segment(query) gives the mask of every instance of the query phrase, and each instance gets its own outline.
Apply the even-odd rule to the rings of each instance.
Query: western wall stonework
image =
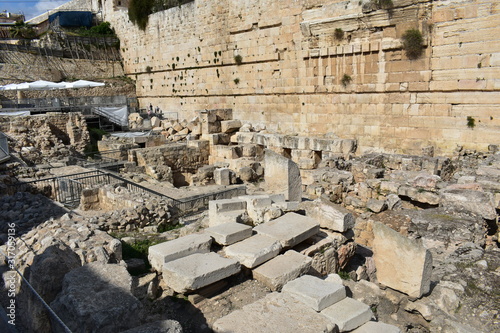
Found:
[[[358,152],[379,151],[394,153],[420,154],[424,147],[434,146],[436,154],[450,155],[457,146],[485,151],[489,144],[500,144],[500,3],[484,0],[435,1],[421,0],[393,0],[394,8],[378,9],[366,1],[264,0],[227,1],[223,0],[199,0],[150,15],[146,31],[141,31],[128,20],[126,1],[102,0],[104,18],[112,24],[120,39],[126,74],[136,80],[136,91],[142,107],[157,105],[165,112],[176,111],[181,119],[195,116],[196,109],[233,108],[234,119],[267,125],[268,130],[282,133],[318,136],[331,132],[342,138],[358,140]],[[417,60],[409,60],[402,48],[401,36],[410,28],[420,29],[424,38],[424,52]],[[343,39],[335,39],[335,30],[340,28],[344,33]]]

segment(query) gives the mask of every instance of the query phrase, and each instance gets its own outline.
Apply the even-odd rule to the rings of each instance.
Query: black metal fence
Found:
[[[57,177],[48,178],[26,182],[21,182],[11,185],[8,190],[7,194],[13,194],[17,192],[31,192],[40,193],[71,208],[75,208],[79,205],[82,191],[84,188],[108,185],[113,184],[119,184],[128,190],[133,193],[143,193],[156,196],[166,201],[170,207],[174,208],[176,215],[180,217],[201,211],[207,209],[210,200],[226,199],[246,194],[246,186],[240,186],[216,192],[180,199],[175,199],[159,192],[150,189],[113,174],[98,170]]]

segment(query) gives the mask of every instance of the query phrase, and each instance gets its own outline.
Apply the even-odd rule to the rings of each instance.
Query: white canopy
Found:
[[[9,84],[2,86],[0,86],[0,90],[44,90],[59,89],[80,88],[95,87],[104,86],[106,83],[96,82],[92,81],[80,80],[73,82],[64,82],[56,83],[49,81],[39,80],[39,81],[19,83],[20,84]]]

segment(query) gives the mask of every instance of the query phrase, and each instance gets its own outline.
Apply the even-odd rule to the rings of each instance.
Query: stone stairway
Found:
[[[313,218],[290,212],[278,218],[254,227],[234,222],[228,222],[205,229],[203,233],[184,236],[175,240],[155,245],[149,248],[149,259],[154,269],[162,272],[163,279],[168,286],[178,293],[191,292],[215,283],[240,272],[242,265],[252,271],[253,278],[261,282],[273,291],[265,297],[216,321],[213,326],[214,332],[346,332],[356,329],[360,332],[399,332],[398,327],[370,322],[372,313],[368,305],[346,297],[346,290],[337,274],[330,275],[326,280],[306,274],[311,266],[312,259],[308,256],[291,249],[319,232],[319,223]],[[224,248],[218,253],[209,251],[213,240]]]

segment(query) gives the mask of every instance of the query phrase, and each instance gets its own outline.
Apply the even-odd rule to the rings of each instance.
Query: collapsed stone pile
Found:
[[[12,138],[11,151],[17,153],[26,162],[30,164],[40,164],[54,162],[60,162],[69,161],[70,156],[78,156],[83,153],[86,146],[90,141],[90,139],[85,120],[80,113],[59,114],[55,115],[50,113],[46,115],[15,117],[13,121],[10,117],[0,117],[0,129]]]
[[[158,117],[154,116],[149,119],[145,119],[138,113],[133,113],[129,115],[129,128],[135,130],[152,130],[156,132],[160,132],[163,137],[168,141],[176,142],[187,138],[192,139],[198,139],[201,132],[201,125],[197,116],[188,122],[186,119],[180,120],[161,119]]]

